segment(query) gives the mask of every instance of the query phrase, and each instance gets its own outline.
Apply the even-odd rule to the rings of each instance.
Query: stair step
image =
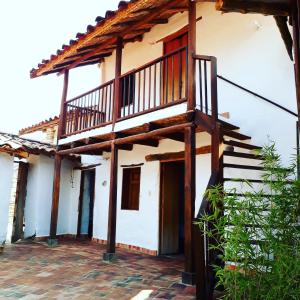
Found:
[[[238,132],[227,130],[224,131],[224,136],[226,136],[240,140],[247,140],[251,139],[251,137],[240,133]]]
[[[218,119],[218,122],[222,125],[223,125],[224,128],[228,130],[238,130],[241,128],[237,126],[229,123],[220,119]]]
[[[263,148],[261,147],[249,144],[236,141],[230,140],[224,140],[224,144],[237,147],[246,149],[251,150],[258,150]]]
[[[254,170],[264,170],[264,168],[259,166],[244,165],[238,164],[234,164],[224,163],[223,166],[225,168],[243,169]]]
[[[264,183],[264,181],[262,180],[253,179],[249,179],[233,178],[223,178],[224,183],[225,181],[227,182],[231,181],[229,182],[242,182],[257,183]]]
[[[228,151],[224,151],[223,155],[224,154],[226,156],[236,157],[243,158],[259,160],[262,160],[263,159],[262,156],[248,153],[238,152]]]
[[[246,197],[247,195],[247,193],[241,194],[243,193],[225,193],[226,196],[231,196]],[[263,194],[265,195],[255,195],[255,197],[265,198],[269,198],[274,196],[276,195]]]

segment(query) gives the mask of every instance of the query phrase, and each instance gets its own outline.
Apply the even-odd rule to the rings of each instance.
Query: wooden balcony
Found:
[[[193,78],[188,78],[188,70],[187,47],[183,47],[173,52],[159,58],[127,73],[122,75],[118,78],[119,82],[119,91],[116,90],[116,80],[110,81],[98,87],[64,103],[64,116],[63,133],[62,138],[107,125],[172,106],[187,102],[187,95],[188,83],[190,80],[195,81],[196,91],[196,95],[195,108],[207,115],[217,115],[217,105],[216,96],[217,92],[216,81],[216,58],[208,56],[194,56],[195,70]]]

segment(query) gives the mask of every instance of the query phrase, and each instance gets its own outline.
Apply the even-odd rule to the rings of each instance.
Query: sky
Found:
[[[18,133],[19,129],[29,126],[59,114],[60,103],[62,90],[63,76],[49,75],[30,80],[29,74],[31,69],[37,66],[43,59],[47,59],[71,39],[75,38],[77,32],[85,32],[88,24],[94,25],[96,16],[105,16],[106,10],[115,10],[120,0],[90,0],[86,1],[78,0],[1,0],[0,7],[0,26],[1,30],[0,55],[0,132]],[[70,71],[68,99],[99,85],[99,71],[96,65],[76,69]]]

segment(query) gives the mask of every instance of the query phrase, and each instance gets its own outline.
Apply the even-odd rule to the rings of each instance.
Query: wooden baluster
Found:
[[[199,65],[199,85],[200,101],[200,109],[203,113],[204,112],[203,107],[203,94],[202,77],[202,62],[199,58],[199,60],[197,60]]]
[[[101,99],[101,104],[100,119],[100,124],[104,122],[104,118],[103,113],[104,109],[105,93],[105,88],[100,89],[102,90]]]
[[[168,101],[168,95],[169,79],[169,60],[170,59],[166,58],[166,80],[165,89],[166,87],[165,96],[165,102],[167,105]]]
[[[109,86],[105,86],[105,99],[104,106],[103,117],[103,121],[105,124],[107,116],[107,111],[108,95],[108,90]]]
[[[157,81],[156,83],[157,77],[157,63],[155,63],[154,68],[154,93],[153,104],[155,109],[156,105],[156,98],[157,90],[156,92],[157,86]]]
[[[163,62],[161,59],[160,64],[160,78],[159,83],[160,81],[160,87],[159,106],[161,106],[164,102],[164,84],[165,84],[163,76]]]
[[[152,108],[151,107],[151,88],[152,84],[151,86],[152,75],[152,71],[151,66],[147,69],[149,69],[148,73],[149,75],[149,88],[148,103],[148,109]]]
[[[178,84],[178,100],[181,100],[182,98],[182,83],[183,79],[182,68],[182,51],[181,51],[177,54],[179,55],[178,70],[179,77]]]
[[[109,107],[109,116],[108,121],[112,121],[112,114],[113,108],[112,103],[113,105],[113,101],[112,97],[114,92],[113,89],[114,85],[112,83],[110,86],[110,92]]]
[[[140,102],[141,100],[141,96],[140,98],[141,94],[141,73],[139,70],[138,75],[139,80],[138,87],[138,112],[140,112],[140,108],[141,104]]]
[[[146,73],[144,68],[143,73],[143,112],[145,109],[145,97],[146,95],[145,96],[146,90],[146,82],[145,84],[146,80]]]
[[[208,114],[208,86],[207,69],[207,62],[205,59],[204,64],[204,81],[205,89],[204,87],[205,91],[205,113]]]
[[[172,90],[172,102],[176,101],[175,100],[175,94],[174,96],[175,88],[175,77],[174,62],[174,55],[172,55],[171,58],[171,69],[172,75],[171,79],[172,77],[171,81],[172,80],[171,84]]]

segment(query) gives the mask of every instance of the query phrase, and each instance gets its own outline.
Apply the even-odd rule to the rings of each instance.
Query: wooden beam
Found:
[[[195,175],[196,155],[195,148],[196,136],[195,127],[189,127],[184,129],[185,137],[185,173],[184,177],[185,187],[184,216],[185,223],[184,226],[184,232],[185,239],[184,244],[185,260],[185,264],[184,271],[182,275],[182,279],[183,283],[190,284],[195,284],[195,278],[194,248],[193,241],[194,243],[193,230],[193,224],[195,213],[195,190],[196,186],[195,179],[196,173]]]
[[[185,158],[185,153],[184,151],[180,151],[178,152],[172,152],[160,154],[151,154],[146,156],[145,159],[147,162],[158,161],[167,161],[184,160]],[[195,150],[195,154],[198,155],[208,154],[211,153],[211,147],[209,144],[208,146],[204,146],[200,147]]]
[[[184,143],[184,133],[180,132],[173,132],[175,133],[170,133],[162,135],[160,135],[161,137],[173,140],[175,141]]]
[[[159,143],[159,140],[155,139],[144,139],[146,140],[142,140],[134,142],[133,144],[144,145],[142,146],[156,147],[154,148],[158,147]],[[115,139],[118,138],[130,137],[131,135],[123,133],[116,133],[115,135]]]
[[[287,0],[276,0],[278,1],[270,0],[216,0],[216,9],[223,12],[229,12],[252,13],[256,13],[265,15],[282,16],[287,16],[290,14],[291,6],[291,1]]]
[[[65,131],[66,119],[65,102],[67,101],[67,97],[69,80],[69,70],[66,70],[64,73],[64,80],[62,96],[61,100],[60,115],[58,130],[58,139],[59,139],[64,135]]]
[[[62,157],[57,154],[55,155],[54,168],[53,191],[52,196],[52,206],[51,213],[50,234],[50,240],[52,240],[56,239],[57,228],[58,212],[59,203],[60,185],[61,169]]]
[[[184,128],[188,127],[193,126],[193,122],[187,122],[189,123],[178,124],[180,125],[175,125],[164,128],[159,129],[144,133],[138,134],[131,136],[114,140],[115,144],[117,145],[134,143],[137,141],[139,141],[154,137],[161,136],[166,134],[184,130]],[[99,149],[103,149],[111,146],[112,141],[107,141],[99,143],[90,145],[82,146],[77,148],[64,150],[59,151],[58,154],[63,155],[79,153],[82,153]]]
[[[282,38],[284,42],[286,49],[291,60],[292,62],[293,60],[293,42],[291,34],[288,27],[288,18],[284,16],[274,16],[274,18],[280,32]]]
[[[116,239],[116,229],[117,207],[117,190],[118,168],[118,147],[112,142],[111,148],[110,171],[110,178],[109,201],[109,209],[108,222],[107,243],[107,247],[106,252],[103,256],[103,259],[109,261],[113,259],[115,255]]]

